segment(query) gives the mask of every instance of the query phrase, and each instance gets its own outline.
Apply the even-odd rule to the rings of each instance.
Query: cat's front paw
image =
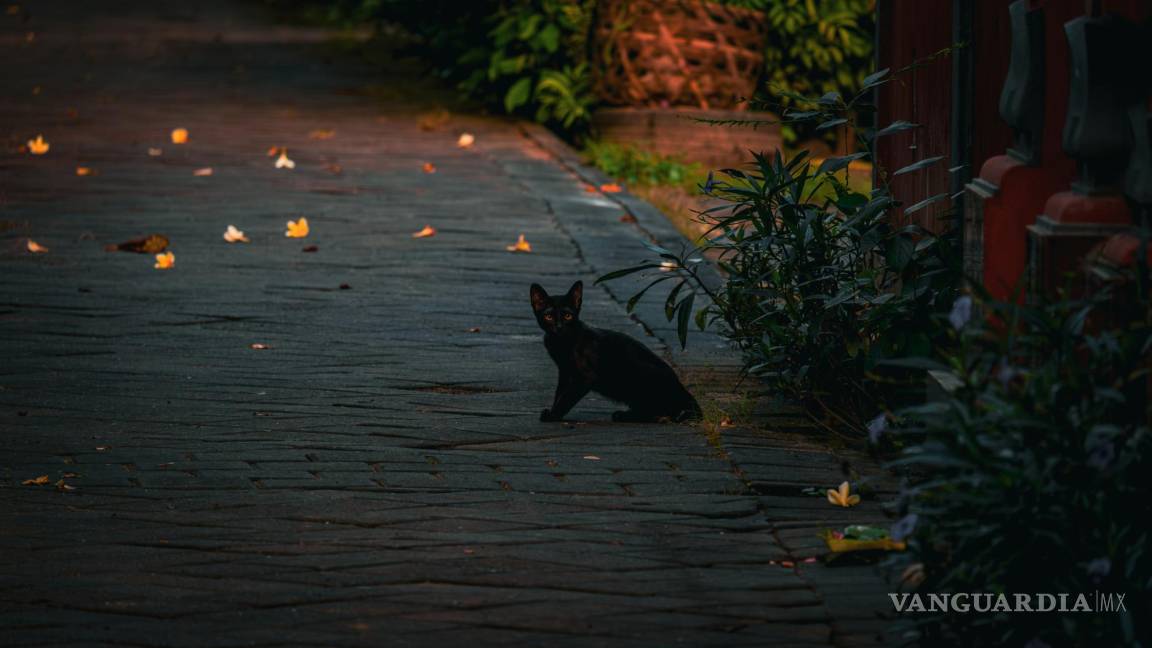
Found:
[[[541,411],[539,420],[542,422],[548,422],[557,421],[561,419],[553,415],[551,409],[546,408]]]

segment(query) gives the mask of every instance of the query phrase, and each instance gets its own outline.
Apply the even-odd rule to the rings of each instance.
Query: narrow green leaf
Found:
[[[935,164],[944,159],[944,156],[937,156],[935,157],[927,158],[906,166],[894,172],[892,175],[897,176],[919,170]]]

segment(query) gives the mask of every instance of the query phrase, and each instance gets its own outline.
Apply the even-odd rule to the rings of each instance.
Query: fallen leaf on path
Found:
[[[412,234],[412,238],[422,238],[435,236],[437,234],[437,230],[430,225],[426,225],[423,229]]]
[[[213,175],[214,172],[212,167],[207,167],[205,168],[198,169],[193,172],[193,176],[200,177],[205,177]]]
[[[462,133],[459,137],[457,142],[457,146],[461,148],[470,148],[474,145],[475,141],[475,136],[469,133]]]
[[[302,248],[302,252],[309,253],[313,253],[318,251],[318,245],[310,245]]]
[[[121,251],[145,254],[152,254],[162,252],[167,249],[169,243],[169,239],[162,235],[152,234],[140,238],[134,239],[115,245],[107,245],[105,251]]]
[[[314,130],[309,133],[309,137],[314,140],[325,140],[333,138],[335,135],[335,130],[319,129],[318,130]]]
[[[157,148],[149,147],[148,150],[148,155],[152,157],[158,157],[162,155],[163,151],[161,148]]]
[[[421,130],[428,131],[436,130],[446,124],[450,120],[451,114],[447,111],[442,109],[422,115],[419,119],[418,123]]]
[[[598,456],[594,455],[587,455],[582,458],[586,460],[596,461],[600,461],[602,459]]]
[[[253,343],[249,345],[251,349],[256,350],[266,350],[271,347],[267,345],[262,343]]]
[[[434,174],[437,170],[434,164],[429,162],[425,162],[422,167],[424,173],[429,174]]]
[[[29,152],[34,155],[42,155],[47,153],[50,148],[50,144],[44,140],[42,135],[38,135],[34,140],[27,140],[27,147]]]
[[[241,242],[246,243],[250,242],[243,231],[239,230],[233,225],[229,224],[226,231],[223,235],[224,240],[230,243]]]
[[[531,246],[526,240],[524,234],[520,234],[516,243],[512,245],[506,246],[506,250],[513,252],[519,252],[530,253],[532,250]]]
[[[171,140],[173,144],[183,144],[187,143],[189,136],[188,130],[184,128],[177,128],[171,131]]]
[[[170,251],[155,255],[156,262],[153,267],[156,269],[169,269],[173,267],[175,263],[175,259],[174,254]]]
[[[637,223],[637,220],[635,216],[629,213],[626,213],[619,218],[619,221],[625,223]]]
[[[856,494],[850,494],[850,487],[849,482],[845,481],[836,489],[827,489],[827,498],[830,503],[843,507],[850,507],[859,504],[861,500],[860,496]]]
[[[472,333],[480,333],[481,329],[478,327],[471,327],[473,328],[469,328],[467,332]]]
[[[50,483],[50,479],[48,475],[42,475],[32,479],[24,480],[21,485],[46,485]]]
[[[298,221],[288,221],[285,236],[291,238],[302,238],[307,237],[310,231],[309,224],[305,217],[301,217]]]
[[[27,248],[29,252],[36,253],[47,253],[49,250],[49,248],[43,246],[31,239],[28,239],[27,244]]]
[[[615,183],[609,183],[600,185],[600,191],[606,193],[618,193],[622,191],[621,186]]]
[[[67,484],[64,479],[60,479],[55,483],[55,487],[60,491],[72,491],[76,490],[76,487]]]
[[[82,166],[78,166],[75,171],[77,176],[89,176],[94,174],[93,169],[89,167]]]
[[[279,169],[281,168],[294,169],[296,165],[295,162],[287,157],[287,149],[282,149],[280,154],[275,163],[275,168]]]

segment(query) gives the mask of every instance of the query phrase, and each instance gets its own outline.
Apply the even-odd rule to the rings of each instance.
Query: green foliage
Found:
[[[902,411],[900,428],[890,433],[906,447],[896,466],[911,468],[914,480],[901,495],[903,532],[908,534],[910,552],[897,563],[922,563],[926,577],[919,591],[930,592],[1053,593],[1126,592],[1128,612],[1084,614],[916,614],[918,640],[929,645],[1029,645],[1034,638],[1049,646],[1098,645],[1148,645],[1152,624],[1137,612],[1152,593],[1152,504],[1148,488],[1152,459],[1152,434],[1149,429],[1148,372],[1152,336],[1146,301],[1140,305],[1143,317],[1108,328],[1099,310],[1106,296],[1090,302],[1066,301],[1033,307],[991,302],[983,304],[983,317],[966,315],[974,308],[965,296],[951,314],[958,350],[949,356],[947,370],[960,386],[945,399]]]
[[[625,146],[613,143],[591,141],[586,144],[584,152],[589,162],[610,176],[632,186],[679,186],[689,190],[696,188],[696,180],[704,175],[701,164],[695,163],[685,163],[673,156],[665,156],[630,146]]]
[[[766,379],[777,388],[805,399],[812,399],[859,429],[878,401],[887,401],[907,376],[883,362],[928,354],[932,346],[933,316],[949,308],[959,283],[958,256],[950,236],[937,236],[914,224],[911,215],[940,196],[903,209],[884,186],[861,192],[843,177],[853,161],[867,158],[876,139],[905,128],[898,123],[877,131],[859,128],[861,153],[826,159],[816,168],[803,153],[792,158],[758,154],[750,168],[710,174],[702,192],[725,203],[702,214],[711,227],[709,238],[701,247],[679,253],[658,249],[659,260],[604,276],[601,281],[671,263],[676,279],[666,301],[668,321],[675,321],[683,344],[690,320],[701,327],[715,321],[744,355],[746,370]],[[869,77],[863,91],[846,103],[837,94],[807,100],[818,109],[784,113],[787,121],[853,125],[866,89],[892,80],[886,71]],[[716,286],[698,266],[702,257],[714,258],[725,279]],[[908,166],[903,172],[914,173],[939,159]],[[708,299],[694,314],[690,312],[698,294]],[[652,283],[667,280],[664,271]]]

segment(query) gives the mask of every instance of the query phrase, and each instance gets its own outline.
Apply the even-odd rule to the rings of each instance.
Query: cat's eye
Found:
[[[566,320],[571,320],[573,317],[574,316],[570,313],[565,313],[563,317],[565,321]]]
[[[551,321],[554,319],[552,314],[544,314],[543,319],[547,321]]]

